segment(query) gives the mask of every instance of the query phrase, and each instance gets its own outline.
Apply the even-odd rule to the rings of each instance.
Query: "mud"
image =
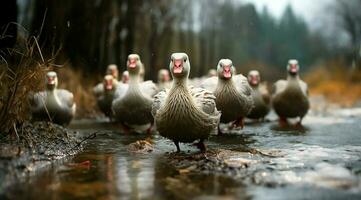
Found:
[[[0,191],[19,179],[23,178],[30,173],[35,172],[41,168],[50,164],[57,160],[65,157],[74,155],[82,149],[83,141],[77,137],[77,132],[49,122],[43,122],[27,123],[27,122],[17,128],[17,135],[15,136],[3,138],[0,142]]]

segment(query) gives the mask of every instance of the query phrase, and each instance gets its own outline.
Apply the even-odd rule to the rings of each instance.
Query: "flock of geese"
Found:
[[[271,96],[266,86],[260,83],[260,73],[255,70],[249,72],[247,77],[237,73],[231,59],[221,59],[215,70],[210,71],[208,77],[189,80],[191,67],[188,55],[184,53],[173,53],[170,59],[169,70],[163,69],[159,71],[157,85],[151,81],[144,81],[144,67],[138,54],[129,54],[127,61],[127,70],[121,74],[121,81],[118,81],[118,70],[116,65],[109,65],[103,81],[94,87],[93,91],[100,109],[111,121],[115,121],[121,124],[126,133],[134,129],[150,133],[154,127],[160,135],[173,141],[180,152],[179,143],[190,143],[197,141],[196,146],[203,152],[206,148],[204,142],[212,133],[218,129],[218,134],[224,134],[220,128],[219,123],[230,123],[231,128],[239,127],[243,129],[245,117],[255,120],[262,120],[269,113],[271,104],[279,118],[280,127],[288,124],[287,118],[300,118],[295,126],[300,125],[309,108],[307,84],[298,77],[299,65],[297,60],[289,60],[287,67],[287,79],[278,81],[274,84]],[[57,89],[58,81],[56,73],[52,71],[46,74],[46,89],[33,95],[30,100],[33,120],[50,120],[56,123],[64,125],[68,125],[75,114],[76,107],[73,98],[73,94],[67,90]],[[172,77],[171,81],[169,71]]]

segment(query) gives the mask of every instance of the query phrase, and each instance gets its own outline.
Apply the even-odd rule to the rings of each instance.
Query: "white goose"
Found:
[[[33,120],[40,120],[51,121],[58,124],[63,125],[68,125],[74,116],[76,110],[76,106],[73,100],[73,94],[66,90],[61,89],[57,89],[58,81],[56,72],[51,71],[46,74],[46,90],[35,94],[30,99],[30,106]]]
[[[235,69],[230,59],[221,59],[217,66],[217,73],[218,77],[212,77],[207,79],[202,83],[202,87],[213,91],[216,97],[216,101],[217,109],[221,111],[221,122],[225,123],[234,122],[233,125],[243,128],[244,124],[244,119],[251,110],[253,106],[253,100],[251,94],[252,90],[247,81],[247,78],[240,74],[235,76]],[[222,133],[219,127],[217,132],[222,135]]]
[[[298,74],[299,70],[298,60],[289,60],[287,67],[288,75],[286,80],[281,80],[277,81],[274,85],[272,97],[272,104],[275,111],[279,117],[280,126],[286,126],[288,123],[286,118],[294,118],[299,117],[299,121],[298,121],[297,125],[301,125],[302,120],[308,111],[309,107],[308,93],[308,89],[307,84],[300,79]]]
[[[139,55],[135,54],[129,54],[127,64],[127,68],[130,77],[129,84],[120,84],[117,88],[114,100],[112,104],[112,108],[114,115],[115,119],[120,122],[123,126],[125,132],[128,132],[129,128],[134,128],[141,125],[145,125],[151,123],[150,127],[148,128],[147,132],[150,133],[152,126],[154,121],[151,113],[153,98],[157,91],[157,89],[154,83],[150,81],[140,82],[141,77],[139,75],[142,64]]]
[[[129,72],[128,71],[124,71],[122,74],[121,82],[125,84],[128,84],[129,80]]]
[[[164,89],[170,89],[171,85],[169,71],[166,69],[161,69],[160,71],[159,69],[158,76],[158,87],[159,91],[163,90]]]
[[[173,53],[171,57],[170,66],[169,66],[173,79],[172,87],[168,90],[163,90],[156,95],[154,101],[152,111],[157,129],[161,135],[172,140],[176,146],[178,152],[180,151],[179,142],[185,142],[189,143],[196,140],[200,140],[197,145],[201,151],[205,151],[204,140],[208,138],[210,134],[217,126],[219,121],[220,115],[216,108],[215,97],[212,93],[204,89],[189,87],[187,83],[190,70],[190,63],[187,54],[183,53]]]
[[[112,75],[117,83],[118,81],[118,79],[119,73],[117,65],[113,64],[109,64],[106,71],[106,75]],[[104,91],[104,87],[102,82],[100,83],[99,83],[93,88],[93,92],[96,97],[98,97],[102,95]]]
[[[104,78],[103,84],[103,88],[104,92],[97,98],[97,102],[98,106],[103,113],[112,120],[112,112],[111,108],[112,102],[114,99],[115,92],[117,87],[117,82],[112,75],[106,75]]]
[[[248,78],[249,83],[253,90],[252,92],[252,96],[254,101],[254,106],[251,111],[248,115],[247,117],[251,119],[256,119],[256,120],[260,119],[264,119],[265,116],[269,113],[270,109],[270,95],[267,89],[266,85],[264,85],[260,84],[261,79],[260,74],[257,70],[253,70],[248,73],[247,79]]]

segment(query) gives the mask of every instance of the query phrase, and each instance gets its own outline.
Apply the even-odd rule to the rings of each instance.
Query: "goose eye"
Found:
[[[184,61],[185,62],[188,60],[185,58]]]

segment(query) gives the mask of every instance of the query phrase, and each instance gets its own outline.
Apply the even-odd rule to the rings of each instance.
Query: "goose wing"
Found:
[[[274,84],[272,88],[272,95],[275,95],[282,92],[283,91],[284,91],[287,86],[287,81],[285,80],[279,80],[275,83]]]
[[[216,101],[216,97],[213,94],[213,93],[203,88],[196,88],[192,86],[189,87],[191,88],[189,88],[197,106],[206,113],[209,114],[213,114],[217,113],[216,104],[215,99]]]
[[[45,102],[46,94],[46,92],[42,91],[43,92],[38,92],[29,96],[29,101],[31,110],[33,111],[37,111],[41,109]]]
[[[58,89],[57,91],[57,95],[62,103],[65,105],[67,105],[69,107],[73,107],[74,103],[74,98],[73,93],[72,93],[67,90],[62,89]]]
[[[114,93],[114,99],[123,98],[125,95],[128,89],[129,85],[127,84],[122,83],[118,83],[116,89]]]
[[[99,83],[94,87],[93,88],[93,92],[96,97],[97,97],[103,94],[104,90],[103,83]]]
[[[153,98],[157,93],[158,89],[156,85],[156,84],[151,81],[146,81],[141,83],[140,84],[140,88],[141,92],[151,98]]]
[[[155,117],[156,114],[159,109],[163,107],[165,101],[169,91],[168,89],[164,89],[162,90],[154,96],[152,107],[152,111],[151,111],[153,116]]]
[[[233,79],[238,92],[247,96],[251,96],[252,90],[251,86],[250,86],[246,77],[240,74],[239,74],[235,76],[234,75]]]
[[[215,91],[216,87],[217,87],[218,77],[211,77],[209,78],[208,78],[202,81],[202,84],[201,82],[200,87],[210,91]]]
[[[261,95],[263,99],[266,104],[270,103],[270,95],[268,91],[267,86],[265,83],[261,83],[258,88]]]

